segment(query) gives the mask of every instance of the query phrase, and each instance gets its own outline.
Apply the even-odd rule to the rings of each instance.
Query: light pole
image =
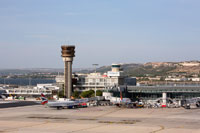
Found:
[[[31,77],[29,77],[29,89],[31,85]]]
[[[93,64],[93,65],[95,68],[95,76],[97,76],[96,67],[99,65],[97,64]],[[95,79],[95,98],[96,96],[96,77]]]

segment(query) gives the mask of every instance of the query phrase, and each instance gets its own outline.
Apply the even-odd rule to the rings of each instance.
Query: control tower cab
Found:
[[[120,70],[120,64],[112,64],[112,72],[119,72]]]
[[[121,75],[120,69],[121,65],[119,64],[112,64],[111,71],[108,71],[107,75],[110,77],[120,77]]]

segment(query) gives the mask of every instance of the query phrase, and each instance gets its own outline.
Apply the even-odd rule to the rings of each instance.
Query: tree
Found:
[[[63,89],[59,91],[58,97],[60,98],[64,98],[64,89]]]
[[[88,90],[90,91],[84,91],[79,95],[84,98],[89,98],[93,96],[94,95],[94,91],[92,90]]]
[[[80,92],[76,91],[74,91],[72,95],[74,98],[80,98]]]
[[[96,93],[97,96],[102,96],[102,91],[101,90],[97,90]]]

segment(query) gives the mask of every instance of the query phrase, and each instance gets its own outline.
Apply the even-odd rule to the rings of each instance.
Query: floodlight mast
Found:
[[[95,75],[97,78],[97,73],[96,69],[98,65],[99,64],[93,64],[93,65],[95,68]],[[97,90],[96,85],[96,78],[95,80],[95,98],[97,96],[96,93],[96,88]]]

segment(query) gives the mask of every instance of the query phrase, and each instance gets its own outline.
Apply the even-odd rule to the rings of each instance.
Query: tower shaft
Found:
[[[72,95],[72,62],[67,62],[68,68],[67,78],[68,78],[67,84],[68,88],[68,93],[67,97],[70,98]]]
[[[64,81],[65,79],[64,84],[64,93],[66,97],[67,95],[67,98],[70,98],[72,94],[72,62],[70,61],[64,61],[65,66],[64,71]]]
[[[60,47],[62,48],[62,58],[63,56],[64,66],[65,66],[64,69],[64,96],[68,98],[71,98],[72,94],[72,64],[75,51],[74,52],[75,46],[70,46],[65,45],[65,46]]]

